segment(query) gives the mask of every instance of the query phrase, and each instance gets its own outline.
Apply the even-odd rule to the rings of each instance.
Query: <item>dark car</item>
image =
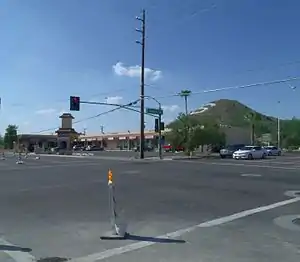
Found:
[[[233,153],[238,150],[244,147],[246,145],[242,144],[236,144],[232,145],[229,145],[226,147],[220,150],[220,156],[221,158],[232,157]]]

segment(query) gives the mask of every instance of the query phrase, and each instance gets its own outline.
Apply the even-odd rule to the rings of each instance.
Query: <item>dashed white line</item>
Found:
[[[280,207],[294,203],[300,201],[300,197],[296,197],[291,199],[275,203],[265,206],[258,207],[253,209],[247,210],[227,216],[216,219],[183,229],[173,232],[162,235],[156,238],[176,238],[181,236],[184,234],[194,231],[199,228],[204,228],[216,226],[224,224],[242,218],[262,212],[263,212]],[[146,247],[151,246],[155,244],[154,242],[149,242],[139,242],[120,247],[111,249],[101,252],[89,255],[84,257],[73,259],[69,262],[94,262],[102,260],[136,250]]]
[[[260,177],[263,175],[259,174],[255,174],[245,173],[246,174],[241,174],[242,177]]]
[[[17,250],[12,251],[8,250],[4,250],[4,252],[8,255],[14,260],[17,262],[34,262],[38,260],[28,252],[16,251]],[[15,245],[7,241],[2,238],[0,238],[0,245],[15,246]]]

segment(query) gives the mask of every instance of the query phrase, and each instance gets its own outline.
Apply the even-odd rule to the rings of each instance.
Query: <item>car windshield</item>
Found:
[[[242,150],[250,150],[254,149],[254,146],[246,146],[242,148],[240,149]]]

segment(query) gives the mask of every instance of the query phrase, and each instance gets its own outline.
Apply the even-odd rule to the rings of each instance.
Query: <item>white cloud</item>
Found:
[[[114,104],[118,104],[122,101],[123,97],[119,96],[112,96],[110,97],[106,97],[105,100],[106,103]]]
[[[47,108],[49,109],[41,109],[36,111],[35,114],[42,115],[46,115],[53,114],[57,112],[57,110],[52,108]]]
[[[167,111],[172,113],[177,111],[181,108],[177,105],[163,105],[162,108],[164,111]]]
[[[133,77],[140,77],[141,73],[141,67],[137,65],[133,66],[126,66],[121,62],[119,62],[114,65],[113,64],[113,69],[116,75],[122,76]],[[162,72],[158,70],[154,70],[149,68],[145,68],[145,78],[151,80],[151,81],[155,81],[159,80],[162,76]]]

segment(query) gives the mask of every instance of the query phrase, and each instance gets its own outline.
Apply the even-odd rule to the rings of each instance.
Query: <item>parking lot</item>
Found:
[[[166,161],[136,160],[111,154],[109,158],[93,156],[79,157],[44,156],[37,160],[33,156],[23,160],[25,164],[17,165],[15,157],[11,156],[0,162],[0,261],[8,262],[51,261],[66,258],[76,262],[110,261],[115,262],[122,261],[215,261],[230,262],[285,261],[300,261],[300,245],[298,219],[300,215],[300,197],[294,191],[300,190],[300,156],[289,156],[273,157],[263,160],[252,160],[212,159]],[[122,221],[128,224],[129,239],[124,240],[104,241],[99,237],[110,229],[108,203],[107,172],[109,168],[112,170],[115,183],[118,215]]]

